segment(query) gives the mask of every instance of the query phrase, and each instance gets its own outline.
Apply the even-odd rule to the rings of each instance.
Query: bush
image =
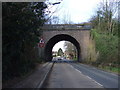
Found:
[[[2,27],[2,48],[3,53],[2,56],[2,72],[3,76],[2,78],[3,82],[9,79],[11,79],[15,77],[18,77],[29,71],[30,71],[31,68],[34,68],[34,64],[36,61],[37,57],[35,53],[36,53],[35,47],[36,45],[39,41],[38,37],[40,36],[40,32],[38,28],[44,24],[44,9],[46,8],[45,3],[42,2],[38,3],[20,2],[22,3],[12,2],[5,2],[3,3],[2,4],[2,13],[3,15],[2,20],[3,18]]]
[[[96,62],[104,66],[105,65],[111,64],[109,63],[116,64],[117,66],[118,60],[118,36],[113,36],[112,34],[108,34],[100,32],[101,31],[98,32],[97,30],[93,29],[91,32],[93,39],[95,40],[96,52],[99,52],[99,56],[97,61]]]

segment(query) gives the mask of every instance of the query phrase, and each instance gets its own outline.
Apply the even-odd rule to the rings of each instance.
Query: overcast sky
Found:
[[[68,20],[74,22],[72,23],[77,23],[88,22],[91,17],[92,16],[93,16],[96,10],[98,5],[101,0],[48,0],[50,1],[54,3],[54,2],[58,2],[60,1],[61,3],[57,5],[54,5],[51,9],[51,11],[55,11],[56,9],[56,11],[53,15],[53,16],[57,16],[60,20],[61,22],[68,19]],[[63,47],[64,41],[58,43],[54,46],[53,51],[56,51],[60,48],[64,49]]]
[[[48,0],[52,2],[52,3],[56,2],[60,2],[59,1],[62,3],[54,5],[50,10],[53,11],[57,10],[55,11],[57,12],[53,14],[53,16],[57,16],[61,21],[68,19],[73,22],[76,23],[86,22],[90,20],[88,19],[90,19],[92,15],[94,15],[96,8],[97,10],[98,5],[101,0]]]

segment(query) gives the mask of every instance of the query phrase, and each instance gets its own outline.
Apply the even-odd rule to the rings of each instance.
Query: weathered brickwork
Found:
[[[43,38],[45,42],[45,47],[41,48],[43,49],[39,48],[39,49],[41,53],[40,52],[41,58],[42,56],[45,60],[47,56],[48,55],[44,55],[47,54],[45,52],[46,44],[51,44],[51,45],[53,44],[48,42],[52,39],[50,38],[55,38],[55,36],[60,35],[62,36],[58,38],[60,38],[65,37],[61,35],[68,35],[73,38],[79,43],[80,49],[79,56],[81,57],[78,59],[82,60],[86,60],[88,56],[88,51],[89,43],[91,42],[90,37],[90,30],[88,29],[89,30],[81,29],[74,30],[76,29],[73,30],[43,30],[42,35]],[[68,37],[64,38],[64,40],[70,41],[71,40],[66,38]],[[51,48],[51,46],[48,47]],[[54,41],[53,42],[54,44]]]

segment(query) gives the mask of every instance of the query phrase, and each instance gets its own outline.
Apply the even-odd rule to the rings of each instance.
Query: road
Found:
[[[102,87],[109,88],[118,88],[118,83],[119,85],[118,81],[118,78],[120,78],[120,76],[117,75],[112,73],[101,70],[87,65],[82,64],[72,63],[71,65],[78,70],[82,72],[81,73],[91,78],[100,84],[104,86]]]
[[[58,61],[58,63],[55,63],[53,67],[53,70],[52,70],[48,80],[47,80],[45,85],[44,88],[118,88],[118,76],[114,74],[100,70],[90,66],[77,63],[70,63],[71,61],[67,62],[69,63],[63,63],[69,61],[67,60],[62,60],[64,61],[60,60],[62,61]]]

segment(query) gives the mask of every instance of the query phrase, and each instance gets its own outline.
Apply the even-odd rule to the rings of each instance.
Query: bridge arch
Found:
[[[44,55],[45,55],[45,60],[47,61],[51,61],[52,59],[52,49],[56,43],[60,42],[58,41],[64,41],[62,40],[68,41],[75,45],[75,46],[77,50],[77,58],[79,62],[81,58],[81,49],[78,41],[73,37],[69,35],[65,34],[59,34],[54,36],[50,39],[48,39],[50,40],[46,43]]]

